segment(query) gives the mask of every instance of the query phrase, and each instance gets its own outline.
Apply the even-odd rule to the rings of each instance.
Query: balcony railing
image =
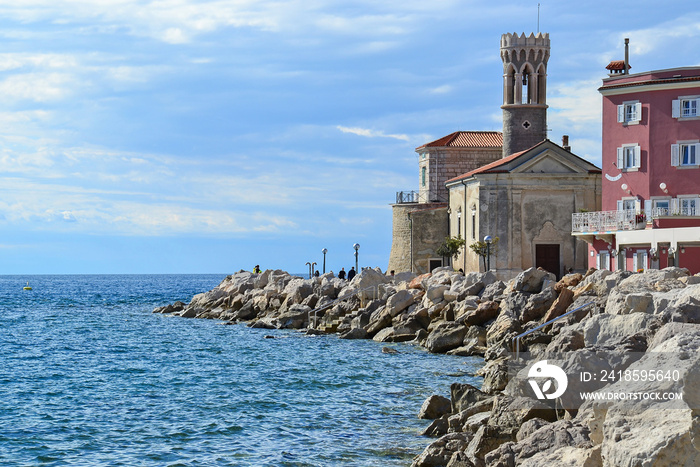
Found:
[[[654,219],[661,217],[676,216],[700,216],[700,210],[698,210],[693,207],[680,207],[670,208],[653,208],[651,214]]]
[[[441,196],[433,196],[433,198],[439,198],[437,199],[429,199],[429,192],[422,193],[418,191],[401,191],[396,193],[396,204],[424,203],[435,202],[446,202],[448,201]]]
[[[591,212],[574,213],[572,216],[572,232],[576,233],[593,232],[597,232],[644,229],[646,226],[646,214],[631,210]]]

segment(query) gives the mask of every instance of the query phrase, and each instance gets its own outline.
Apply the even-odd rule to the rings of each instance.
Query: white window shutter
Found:
[[[642,104],[640,103],[635,103],[635,115],[636,117],[634,121],[641,121],[642,117]]]
[[[641,149],[639,145],[638,145],[634,147],[634,167],[638,169],[641,165]]]
[[[675,118],[679,118],[680,116],[680,100],[673,100],[672,103],[672,117]]]
[[[633,271],[635,272],[639,269],[638,258],[638,254],[636,251],[633,255]]]
[[[646,270],[648,269],[648,253],[649,252],[645,251],[643,253],[643,269]]]
[[[617,169],[621,169],[625,168],[624,161],[624,153],[623,148],[619,147],[617,149]]]
[[[673,216],[679,213],[679,199],[677,198],[673,198],[674,199],[671,199],[670,208],[670,212]]]
[[[623,123],[625,120],[625,106],[624,104],[622,105],[618,105],[617,108],[617,118],[619,123]]]
[[[650,200],[645,200],[644,203],[644,209],[647,219],[651,219],[652,212],[652,201]]]
[[[641,201],[638,199],[636,199],[635,202],[635,211],[636,213],[640,213],[641,211]]]
[[[617,211],[623,211],[624,207],[623,202],[622,200],[617,200]]]
[[[679,166],[680,164],[680,157],[679,144],[672,144],[671,147],[671,165],[675,167]]]

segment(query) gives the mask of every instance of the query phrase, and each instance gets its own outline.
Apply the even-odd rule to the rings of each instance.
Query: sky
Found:
[[[624,37],[629,37],[632,72],[700,65],[700,5],[690,1],[540,1],[535,1],[431,0],[274,0],[0,0],[0,274],[147,273],[231,273],[257,265],[299,273],[308,271],[307,261],[323,268],[322,248],[327,248],[326,269],[335,271],[355,265],[353,243],[360,243],[359,265],[386,268],[391,247],[392,207],[396,192],[418,189],[418,163],[415,148],[458,130],[502,130],[502,65],[499,52],[501,34],[546,31],[551,41],[547,91],[549,138],[558,143],[568,133],[573,152],[599,166],[601,159],[601,98],[597,91],[610,61],[624,58]]]

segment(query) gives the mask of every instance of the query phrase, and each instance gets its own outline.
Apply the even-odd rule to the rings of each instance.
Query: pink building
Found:
[[[692,273],[700,273],[700,67],[678,68],[631,74],[626,60],[608,64],[611,73],[599,90],[603,97],[602,108],[603,127],[602,146],[602,212],[573,213],[572,234],[588,242],[588,267],[631,270],[676,266],[688,268]]]

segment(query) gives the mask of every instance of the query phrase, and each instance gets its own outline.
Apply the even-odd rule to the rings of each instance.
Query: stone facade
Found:
[[[387,270],[399,272],[411,271],[420,274],[431,271],[431,260],[434,267],[442,265],[442,259],[434,253],[448,235],[447,203],[413,203],[411,204],[398,204],[392,205],[393,217],[393,236],[391,253]]]
[[[593,211],[600,207],[601,181],[600,169],[549,141],[545,141],[519,155],[449,181],[450,213],[450,232],[453,237],[461,232],[468,245],[488,235],[499,238],[497,254],[491,257],[491,267],[505,277],[513,276],[527,268],[544,265],[538,263],[538,246],[555,250],[558,258],[554,267],[544,267],[560,277],[569,268],[584,272],[587,266],[587,244],[570,236],[571,213],[584,209]],[[482,259],[466,246],[453,264],[467,271],[483,271]]]
[[[417,149],[419,156],[419,192],[420,200],[426,202],[447,202],[447,190],[445,186],[446,181],[462,174],[476,169],[501,158],[502,152],[501,146],[476,148],[460,147],[432,147],[427,145]]]
[[[513,34],[503,34],[501,40],[501,58],[503,62],[504,96],[503,107],[503,156],[505,157],[532,147],[547,138],[547,113],[546,92],[547,65],[550,54],[550,42],[548,34],[537,33],[529,36]]]

